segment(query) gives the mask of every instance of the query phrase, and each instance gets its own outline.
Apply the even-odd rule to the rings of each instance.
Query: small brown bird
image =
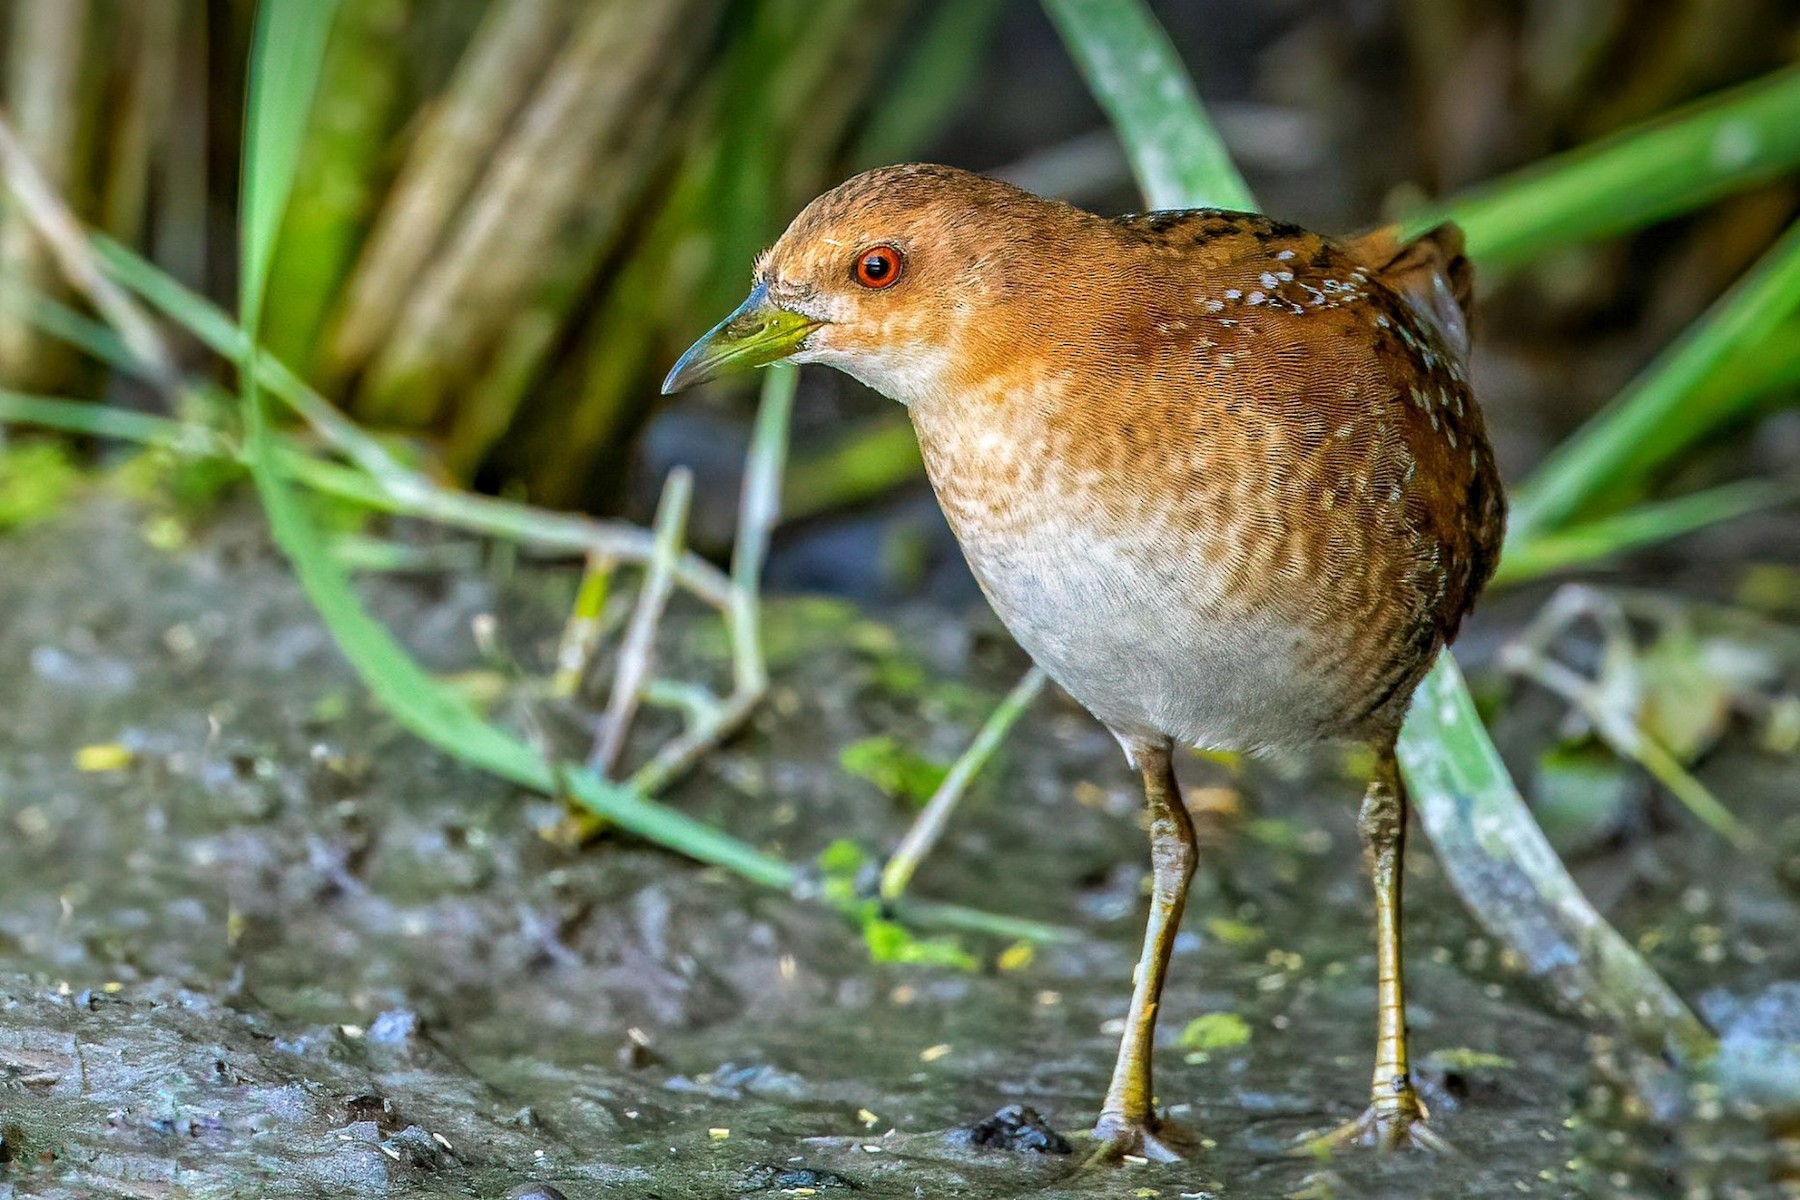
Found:
[[[1201,209],[1104,218],[959,169],[910,164],[865,172],[812,202],[756,265],[750,298],[682,357],[663,385],[667,393],[736,369],[782,360],[831,364],[908,407],[934,490],[986,596],[1023,648],[1114,733],[1144,781],[1152,846],[1152,906],[1119,1057],[1095,1132],[1101,1155],[1179,1156],[1153,1110],[1150,1053],[1167,963],[1196,863],[1195,834],[1172,772],[1175,745],[1251,751],[1349,738],[1374,746],[1379,762],[1360,809],[1359,830],[1375,887],[1378,943],[1378,1040],[1370,1109],[1324,1141],[1437,1148],[1407,1068],[1399,924],[1406,797],[1393,757],[1397,732],[1415,687],[1456,631],[1497,562],[1505,512],[1495,464],[1466,376],[1471,272],[1454,225],[1403,242],[1391,229],[1340,241],[1253,214]]]

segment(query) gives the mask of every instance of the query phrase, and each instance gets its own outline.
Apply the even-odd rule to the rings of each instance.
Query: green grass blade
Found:
[[[0,290],[0,309],[17,315],[37,330],[72,346],[123,375],[148,379],[149,374],[122,337],[110,327],[33,288],[29,281],[21,278],[7,281],[10,285]]]
[[[418,19],[412,0],[354,0],[342,6],[319,74],[319,87],[334,100],[329,106],[312,106],[293,190],[281,219],[279,236],[270,266],[270,292],[264,344],[276,357],[306,367],[314,362],[313,349],[329,306],[342,288],[373,212],[378,209],[400,103],[409,83],[407,58],[418,46],[404,34],[407,24]]]
[[[1483,923],[1524,960],[1528,973],[1546,980],[1573,1008],[1600,1013],[1654,1050],[1668,1044],[1688,1060],[1704,1058],[1714,1045],[1710,1035],[1672,990],[1584,898],[1534,821],[1486,733],[1454,660],[1446,653],[1416,695],[1400,747],[1401,762],[1423,824],[1452,883],[1461,893],[1509,898],[1511,902],[1486,905],[1481,913]]]
[[[696,861],[723,867],[751,881],[786,891],[798,883],[797,869],[713,827],[643,797],[638,791],[609,783],[584,769],[564,772],[562,780],[566,793],[588,810],[641,837],[676,849]]]
[[[264,0],[258,8],[254,33],[245,131],[240,222],[240,316],[253,342],[260,327],[260,316],[278,231],[292,189],[328,39],[339,5],[337,0]]]
[[[1714,385],[1716,374],[1736,357],[1748,354],[1789,330],[1789,320],[1800,308],[1800,223],[1796,223],[1740,282],[1596,417],[1549,455],[1512,497],[1511,539],[1523,543],[1553,531],[1577,517],[1604,493],[1635,485],[1682,450],[1742,414],[1759,396],[1741,389],[1721,393]]]
[[[1453,219],[1464,228],[1469,252],[1483,268],[1513,265],[1558,247],[1592,241],[1637,229],[1800,168],[1800,67],[1793,66],[1667,115],[1547,160],[1405,219],[1403,226],[1417,233],[1444,219]]]
[[[238,324],[226,309],[187,287],[134,250],[101,234],[92,234],[92,241],[98,258],[109,276],[138,294],[152,305],[176,321],[216,353],[235,362],[245,358],[248,342]]]
[[[241,363],[249,356],[250,340],[227,312],[208,299],[191,290],[128,247],[101,236],[94,237],[95,250],[107,273],[157,308],[222,357]],[[281,399],[370,476],[378,477],[392,492],[410,494],[418,478],[381,443],[312,390],[292,369],[263,350],[253,358],[256,383]]]
[[[1647,503],[1604,518],[1539,535],[1510,541],[1495,577],[1495,584],[1515,583],[1587,563],[1693,532],[1746,514],[1800,501],[1800,480],[1745,480],[1669,500]]]
[[[190,423],[88,401],[30,395],[0,389],[0,424],[30,425],[72,434],[130,442],[184,453],[223,456],[231,453],[224,440],[212,431]]]
[[[1255,209],[1254,199],[1202,105],[1172,43],[1143,0],[1044,0],[1044,5],[1087,82],[1120,135],[1142,194],[1153,209],[1216,207],[1241,210]]]

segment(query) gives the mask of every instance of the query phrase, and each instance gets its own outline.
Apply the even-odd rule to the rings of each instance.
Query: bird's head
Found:
[[[1080,213],[995,180],[947,167],[916,164],[876,169],[857,176],[808,204],[774,246],[757,259],[749,298],[683,354],[663,383],[664,394],[731,373],[780,361],[825,363],[843,370],[882,393],[906,403],[951,383],[953,377],[1005,352],[1009,324],[1023,317],[1008,301],[1043,283],[1044,243]]]

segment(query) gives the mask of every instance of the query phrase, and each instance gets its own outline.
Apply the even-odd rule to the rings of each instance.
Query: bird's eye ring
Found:
[[[854,262],[852,269],[853,279],[862,286],[872,289],[883,289],[891,286],[898,281],[903,272],[904,260],[898,248],[891,245],[882,244],[871,247],[859,253]]]

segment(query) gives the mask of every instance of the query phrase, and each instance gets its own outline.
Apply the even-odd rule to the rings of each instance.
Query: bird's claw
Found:
[[[1138,1158],[1149,1162],[1170,1163],[1183,1161],[1187,1156],[1170,1126],[1153,1118],[1140,1121],[1131,1121],[1121,1117],[1103,1116],[1092,1133],[1097,1146],[1084,1162],[1086,1168],[1117,1164],[1129,1158]]]
[[[1430,1127],[1424,1108],[1416,1103],[1411,1105],[1389,1106],[1371,1106],[1355,1119],[1326,1132],[1304,1138],[1291,1153],[1303,1157],[1327,1157],[1336,1150],[1348,1147],[1365,1147],[1385,1152],[1407,1149],[1440,1156],[1455,1156],[1457,1152],[1452,1144]]]

